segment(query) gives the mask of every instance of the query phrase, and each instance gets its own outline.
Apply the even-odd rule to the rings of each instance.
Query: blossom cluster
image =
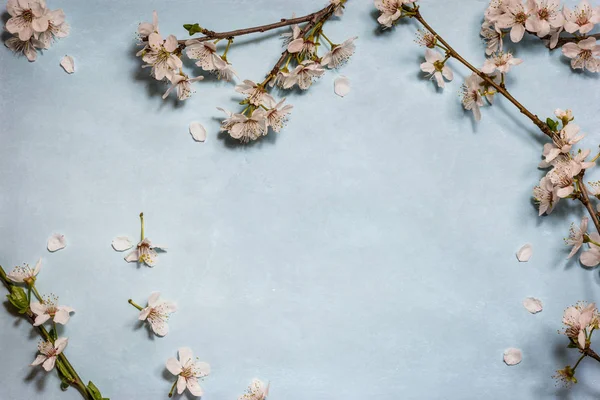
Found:
[[[565,56],[571,59],[571,68],[576,69],[586,69],[592,72],[600,72],[600,45],[596,45],[596,38],[588,35],[600,21],[600,6],[596,7],[591,6],[588,0],[583,0],[573,9],[565,5],[561,6],[559,0],[527,0],[524,4],[523,0],[492,0],[485,12],[484,22],[481,29],[481,34],[487,43],[486,54],[502,50],[504,36],[508,33],[512,42],[517,43],[521,41],[526,32],[545,40],[551,49],[555,48],[562,42],[562,51]],[[561,33],[563,39],[569,39],[561,41]],[[570,33],[568,37],[563,36]]]
[[[20,54],[24,54],[29,61],[36,61],[38,50],[42,50],[49,49],[53,41],[58,38],[63,38],[69,35],[70,29],[69,25],[65,21],[65,15],[62,9],[51,10],[47,8],[45,0],[8,0],[6,8],[10,17],[6,23],[5,28],[12,36],[5,41],[5,45],[16,53]]]
[[[245,80],[234,88],[237,92],[245,95],[245,99],[240,103],[246,107],[239,113],[235,113],[219,108],[227,117],[221,122],[221,131],[226,132],[233,138],[245,143],[256,140],[268,134],[269,127],[275,132],[280,132],[284,125],[293,107],[285,104],[285,98],[278,101],[268,92],[275,86],[283,90],[289,90],[295,88],[306,90],[311,86],[313,82],[325,73],[325,68],[336,69],[345,64],[355,51],[355,37],[350,38],[339,44],[333,42],[323,33],[322,24],[312,27],[308,25],[304,29],[297,25],[292,25],[290,32],[282,34],[286,51],[281,60],[282,66],[277,65],[264,81],[259,83],[249,80]],[[325,41],[330,49],[320,57],[319,51]],[[341,9],[343,2],[339,2],[337,9]]]

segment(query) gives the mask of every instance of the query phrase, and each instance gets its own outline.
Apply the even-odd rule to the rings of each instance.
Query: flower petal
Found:
[[[45,360],[42,365],[44,369],[48,372],[52,370],[53,369],[55,365],[56,357],[54,356],[52,356]]]
[[[54,317],[54,322],[64,325],[68,322],[70,318],[70,314],[67,310],[63,309],[57,311]]]
[[[188,347],[183,347],[178,349],[179,358],[180,362],[182,365],[186,365],[187,363],[193,359],[193,354],[192,350]]]
[[[129,238],[124,236],[121,236],[114,238],[111,244],[114,250],[119,252],[127,250],[133,247],[133,244]]]
[[[64,337],[61,337],[56,340],[54,345],[57,350],[57,354],[59,354],[63,352],[63,351],[66,347],[68,343],[68,338]]]
[[[191,394],[198,397],[203,395],[203,391],[199,384],[197,380],[193,378],[189,378],[188,380],[187,378],[187,387]]]
[[[528,243],[528,244],[523,245],[518,251],[516,255],[518,260],[521,262],[528,262],[531,257],[533,252],[532,247],[532,245]]]
[[[209,375],[211,371],[211,368],[209,364],[205,362],[197,362],[196,365],[196,377],[201,378],[199,377],[204,377]]]
[[[41,314],[37,316],[34,321],[33,326],[39,326],[41,325],[50,319],[50,315],[48,314]]]
[[[523,305],[530,313],[534,314],[538,313],[542,311],[543,307],[541,300],[532,297],[528,297],[523,301]]]
[[[347,95],[350,91],[351,87],[350,86],[350,82],[348,78],[344,76],[340,76],[335,79],[334,84],[334,91],[338,96],[343,97]]]
[[[47,358],[46,356],[42,355],[37,355],[36,359],[29,365],[34,366],[36,366],[42,364]]]
[[[69,74],[71,74],[75,72],[74,61],[72,57],[67,55],[65,55],[62,59],[60,63],[60,66]]]
[[[148,300],[148,306],[152,307],[156,306],[160,297],[160,292],[154,291],[156,292],[152,292]]]
[[[124,259],[128,262],[134,262],[138,261],[139,257],[139,253],[137,249],[129,253]]]
[[[516,365],[520,363],[522,359],[522,353],[520,349],[513,348],[509,348],[504,351],[503,359],[506,364],[510,366]]]
[[[195,121],[191,123],[190,122],[189,131],[195,141],[204,142],[206,139],[207,134],[206,130],[203,126],[203,125],[198,122]]]
[[[64,248],[65,246],[66,248],[66,241],[64,235],[59,234],[55,233],[48,240],[47,244],[47,248],[50,252],[54,252]]]
[[[177,393],[179,394],[183,393],[186,387],[186,379],[180,375],[178,378],[177,383]]]
[[[166,364],[166,368],[174,375],[179,375],[182,371],[182,367],[181,363],[175,358],[173,357],[167,360]]]

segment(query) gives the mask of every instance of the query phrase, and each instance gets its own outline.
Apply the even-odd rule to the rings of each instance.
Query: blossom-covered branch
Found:
[[[578,6],[573,10],[567,6],[561,6],[559,0],[526,0],[524,4],[522,0],[492,0],[485,12],[484,19],[480,34],[487,43],[486,54],[502,50],[504,36],[510,32],[509,37],[514,44],[520,42],[526,33],[536,36],[543,40],[551,50],[561,46],[564,55],[571,59],[571,68],[576,69],[586,69],[591,72],[600,72],[600,59],[596,58],[600,55],[600,46],[596,42],[600,34],[589,34],[600,21],[600,7],[592,7],[588,0],[582,0]]]
[[[292,109],[291,105],[285,105],[285,98],[277,101],[269,93],[274,86],[287,90],[296,86],[303,90],[309,89],[314,79],[323,75],[326,68],[339,68],[353,55],[355,48],[353,37],[341,43],[335,43],[324,34],[323,25],[333,16],[341,16],[347,0],[330,0],[329,4],[319,11],[300,17],[282,20],[271,24],[225,32],[215,32],[204,28],[197,24],[187,24],[183,26],[191,34],[200,33],[204,36],[179,41],[173,34],[165,39],[160,35],[156,13],[153,22],[140,24],[138,31],[144,48],[136,54],[147,63],[144,67],[152,67],[151,74],[158,80],[166,80],[171,82],[171,86],[162,98],[166,98],[172,90],[176,90],[180,100],[185,100],[192,95],[191,83],[203,79],[203,75],[192,79],[183,72],[181,58],[184,53],[204,71],[214,73],[220,79],[230,81],[237,75],[228,60],[228,55],[237,36],[266,31],[291,25],[291,32],[283,34],[285,49],[264,80],[258,84],[248,79],[235,87],[236,91],[247,96],[239,103],[245,107],[239,114],[220,109],[226,113],[227,117],[221,124],[221,131],[226,132],[232,137],[245,143],[267,135],[269,128],[278,133],[283,127]],[[217,49],[217,44],[222,40],[227,42],[221,55]],[[326,44],[330,50],[323,55],[319,55],[319,48]]]
[[[90,381],[87,387],[63,352],[68,343],[68,338],[58,336],[57,324],[64,325],[70,320],[70,313],[75,312],[71,307],[58,305],[58,298],[52,295],[43,297],[39,293],[35,283],[41,268],[41,259],[33,269],[26,265],[16,268],[7,275],[0,265],[0,279],[9,292],[7,296],[9,302],[17,312],[25,317],[39,333],[42,339],[38,346],[39,355],[35,359],[31,365],[36,366],[41,365],[45,371],[52,371],[55,367],[61,382],[61,389],[66,390],[71,386],[77,389],[85,400],[109,400],[103,397],[97,387]],[[49,331],[43,324],[50,323],[52,327]]]

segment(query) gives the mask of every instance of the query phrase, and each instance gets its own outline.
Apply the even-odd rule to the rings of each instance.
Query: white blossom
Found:
[[[166,99],[172,90],[176,88],[178,100],[185,100],[189,98],[192,94],[191,83],[204,79],[204,77],[200,76],[193,78],[189,78],[188,75],[181,73],[172,75],[169,79],[172,85],[169,87],[162,97],[164,99]]]
[[[582,34],[585,34],[593,30],[595,24],[600,23],[600,6],[596,7],[592,7],[587,0],[582,0],[575,10],[571,10],[567,5],[563,6],[563,12],[565,19],[564,26],[564,30],[570,33],[574,33],[578,31]]]
[[[431,78],[436,80],[438,87],[443,88],[445,85],[444,78],[450,81],[453,79],[453,73],[451,69],[445,64],[445,59],[443,55],[436,51],[427,48],[425,51],[425,57],[426,61],[420,65],[421,70],[429,74]]]
[[[55,340],[54,344],[49,341],[43,341],[38,344],[38,349],[41,354],[37,356],[35,360],[32,362],[31,366],[36,366],[41,364],[42,366],[47,372],[52,370],[55,365],[57,356],[61,354],[67,346],[68,342],[68,338],[61,337]]]
[[[48,20],[48,26],[47,30],[38,34],[37,39],[42,43],[44,49],[48,49],[54,39],[67,37],[70,32],[70,27],[65,21],[65,15],[62,9],[59,9],[48,11],[46,15]]]
[[[567,245],[573,246],[567,258],[571,258],[580,249],[584,242],[584,238],[587,233],[588,219],[587,217],[582,217],[581,223],[579,227],[577,227],[572,223],[569,234],[569,237],[564,240]]]
[[[56,323],[64,325],[70,320],[70,313],[76,311],[71,307],[58,305],[58,298],[55,296],[45,296],[42,302],[32,302],[30,305],[31,310],[36,316],[33,325],[38,326],[51,319]]]
[[[191,348],[183,347],[178,350],[179,360],[175,358],[169,358],[166,363],[167,370],[178,377],[176,387],[177,385],[177,393],[182,394],[187,388],[193,396],[203,396],[203,391],[198,382],[198,379],[204,378],[210,374],[211,369],[209,363],[196,361],[195,362]]]
[[[236,86],[235,89],[238,92],[246,95],[248,103],[256,107],[265,106],[275,102],[274,98],[270,94],[266,92],[265,88],[261,85],[259,85],[254,82],[250,80],[244,80],[243,83]]]
[[[557,194],[557,191],[554,186],[551,180],[547,177],[543,177],[540,181],[538,186],[534,187],[533,191],[533,195],[534,199],[539,206],[539,217],[545,213],[550,214],[560,199]]]
[[[531,13],[530,20],[531,18],[531,23],[528,28],[532,31],[537,33],[538,37],[546,37],[550,32],[551,28],[559,28],[563,26],[564,20],[563,14],[559,8],[559,0],[530,0],[531,7],[530,11]]]
[[[15,267],[12,271],[7,274],[7,278],[16,283],[24,283],[28,285],[32,285],[35,281],[37,276],[41,269],[41,257],[36,263],[35,267],[32,270],[27,263],[22,266]]]
[[[374,3],[375,6],[381,13],[377,20],[379,23],[385,27],[390,28],[393,24],[401,15],[401,10],[402,0],[375,0]]]
[[[590,267],[594,267],[600,264],[600,247],[594,243],[600,243],[600,235],[596,232],[591,232],[588,237],[592,240],[588,243],[589,249],[583,252],[580,256],[580,262],[585,266]]]
[[[534,27],[530,15],[529,10],[526,10],[521,0],[514,1],[510,1],[506,7],[506,12],[499,16],[495,25],[499,28],[505,29],[510,28],[510,37],[512,41],[516,43],[521,41],[526,30],[534,31]]]
[[[321,61],[321,65],[326,66],[330,68],[337,68],[342,65],[354,54],[355,48],[354,42],[358,37],[353,37],[348,39],[341,44],[333,46],[331,50],[322,57]]]
[[[562,46],[562,51],[564,55],[571,59],[571,67],[574,69],[586,69],[592,72],[598,72],[600,69],[600,60],[594,57],[600,56],[600,45],[597,45],[595,37],[589,37],[576,43],[567,43]]]
[[[497,70],[502,73],[507,73],[512,65],[518,65],[522,63],[522,60],[518,58],[514,58],[510,52],[499,52],[486,59],[482,68],[481,67],[481,71],[487,74],[490,74]]]
[[[286,89],[290,88],[296,84],[303,90],[307,89],[311,86],[313,79],[319,77],[323,75],[325,71],[320,64],[311,60],[305,60],[292,71],[286,79],[283,85],[283,88]]]
[[[473,74],[464,80],[466,81],[462,86],[462,103],[464,108],[473,112],[474,117],[476,121],[480,121],[481,117],[480,107],[484,105],[483,98],[481,94],[480,89],[481,78],[477,74]]]
[[[142,263],[150,267],[154,267],[156,264],[158,255],[157,250],[165,252],[166,248],[162,246],[153,246],[149,238],[145,238],[140,242],[138,243],[135,249],[126,256],[125,259],[128,262],[137,262]]]
[[[250,117],[242,114],[235,114],[232,118],[230,126],[228,130],[231,137],[239,140],[243,143],[247,143],[250,141],[254,141],[267,134],[268,126],[268,121],[266,117],[266,113],[262,108],[254,111]]]
[[[46,6],[44,0],[8,0],[7,6],[7,10],[10,16],[5,26],[6,30],[12,34],[16,34],[21,41],[28,41],[36,33],[45,32],[48,28],[48,18]]]
[[[148,38],[148,45],[142,51],[138,53],[147,64],[152,67],[152,74],[158,81],[166,78],[170,79],[174,72],[182,67],[182,62],[180,57],[174,53],[179,47],[178,41],[174,35],[169,35],[164,41],[160,33],[152,32]]]
[[[170,302],[160,299],[160,292],[153,292],[148,299],[148,305],[140,311],[139,320],[148,322],[155,335],[164,336],[170,331],[167,323],[170,315],[176,311],[177,307],[175,303]]]
[[[276,132],[280,132],[284,125],[287,120],[288,116],[291,112],[293,106],[288,104],[284,105],[286,98],[284,98],[279,102],[273,105],[274,101],[268,105],[269,109],[266,113],[266,118],[269,126]]]
[[[269,394],[270,384],[266,384],[262,381],[258,379],[253,379],[251,383],[244,393],[237,400],[265,400]]]
[[[140,38],[144,39],[148,37],[151,33],[159,33],[158,16],[156,11],[153,11],[153,21],[152,23],[148,22],[144,22],[139,24],[138,29],[138,33],[140,36]]]
[[[194,39],[186,41],[186,54],[190,59],[197,60],[196,65],[207,71],[213,71],[217,69],[217,64],[223,65],[223,61],[217,53],[216,46],[213,42],[207,41],[202,42]]]
[[[488,21],[484,21],[481,28],[480,33],[484,40],[486,44],[486,48],[485,52],[488,56],[499,51],[502,51],[503,47],[503,35],[502,31],[498,28],[498,24],[493,25]]]
[[[13,36],[5,41],[5,46],[14,52],[18,54],[20,53],[25,55],[27,59],[31,62],[35,61],[37,58],[37,49],[44,48],[45,44],[31,36],[30,39],[23,41],[17,36]]]

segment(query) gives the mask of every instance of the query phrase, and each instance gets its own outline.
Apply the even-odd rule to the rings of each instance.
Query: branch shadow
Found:
[[[134,324],[133,325],[133,331],[138,331],[144,328],[148,336],[148,339],[152,341],[156,340],[156,336],[154,332],[152,330],[149,323],[148,325],[145,321],[139,320]]]
[[[23,382],[30,383],[35,381],[35,385],[36,391],[41,392],[45,390],[47,383],[47,379],[50,374],[42,370],[41,365],[36,367],[30,367],[32,368],[29,372],[23,379]]]

